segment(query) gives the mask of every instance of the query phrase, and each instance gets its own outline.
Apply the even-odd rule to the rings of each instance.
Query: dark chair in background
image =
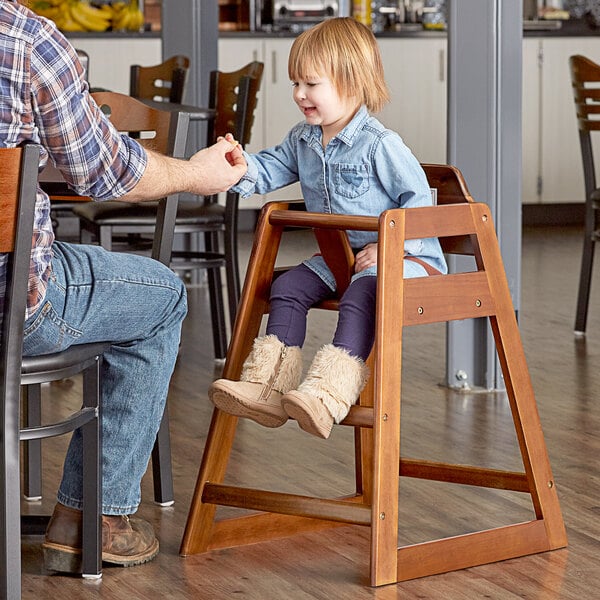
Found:
[[[217,195],[204,198],[203,202],[185,200],[179,201],[175,233],[187,235],[204,233],[204,250],[173,250],[171,268],[184,272],[207,268],[207,274],[213,326],[213,338],[216,358],[224,358],[227,350],[227,330],[220,268],[225,267],[230,321],[234,321],[240,294],[240,288],[237,241],[239,195],[232,192],[227,192],[224,205],[219,203]],[[249,144],[254,115],[263,69],[263,63],[253,61],[238,71],[226,73],[215,71],[211,73],[210,96],[209,107],[215,110],[214,122],[208,127],[207,144],[213,143],[219,135],[231,132],[242,145]],[[78,206],[74,212],[81,219],[80,224],[82,240],[97,239],[103,247],[111,249],[114,236],[143,234],[153,229],[155,218],[154,208],[151,203],[129,204],[111,202]],[[188,237],[186,248],[192,245]],[[223,235],[222,246],[218,240]]]
[[[184,157],[189,125],[189,114],[184,112],[166,111],[150,107],[129,96],[112,92],[97,92],[92,95],[100,107],[109,117],[118,130],[132,134],[139,138],[140,143],[167,155],[178,157]],[[168,418],[168,412],[166,408],[152,456],[155,501],[162,505],[170,505],[174,502]],[[169,265],[173,241],[175,218],[177,211],[178,194],[174,194],[153,204],[156,218],[152,228],[152,257],[164,264]],[[25,477],[25,493],[28,498],[37,498],[41,496],[41,451],[39,446],[26,446]],[[39,382],[35,381],[36,385],[25,385],[24,394],[28,423],[32,425],[38,422],[40,410],[40,391]],[[86,202],[87,198],[80,198],[79,206],[100,205],[104,203]],[[85,346],[74,346],[74,350]]]
[[[38,146],[30,145],[23,148],[0,149],[0,252],[8,256],[6,285],[0,305],[2,324],[0,343],[0,392],[2,423],[0,468],[2,489],[0,503],[0,596],[4,598],[21,598],[21,532],[29,534],[44,534],[49,518],[45,516],[20,516],[19,440],[38,440],[68,433],[80,428],[83,436],[83,533],[82,572],[85,577],[97,578],[101,576],[101,444],[100,431],[101,415],[98,379],[104,344],[81,345],[57,354],[22,359],[24,315],[26,306],[39,154]],[[57,422],[21,428],[20,389],[23,382],[55,380],[62,373],[74,374],[82,371],[84,378],[82,408]]]
[[[575,322],[575,335],[585,335],[591,284],[595,244],[600,235],[600,229],[598,225],[598,211],[600,207],[600,190],[597,185],[591,132],[600,130],[600,66],[582,55],[573,55],[569,60],[582,158],[585,188],[585,229]]]
[[[170,102],[181,104],[183,100],[190,62],[189,57],[182,55],[176,55],[157,65],[149,66],[131,65],[130,70],[130,95],[136,98]]]

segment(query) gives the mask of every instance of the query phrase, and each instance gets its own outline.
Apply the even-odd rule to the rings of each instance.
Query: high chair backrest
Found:
[[[315,229],[314,232],[322,255],[333,274],[337,285],[337,292],[340,297],[348,286],[353,273],[354,261],[354,256],[349,244],[345,230],[333,229]],[[435,200],[435,204],[439,206],[473,202],[461,173],[454,167],[449,165],[429,164],[421,164],[424,170]],[[441,238],[440,243],[445,253],[473,255],[473,249],[471,236],[462,236],[452,236]]]

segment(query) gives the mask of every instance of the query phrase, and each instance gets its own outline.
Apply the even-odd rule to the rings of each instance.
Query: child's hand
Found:
[[[360,251],[356,254],[355,261],[355,272],[358,273],[368,268],[377,264],[377,243],[369,243]]]
[[[231,133],[228,133],[224,136],[217,136],[217,142],[224,139],[234,146],[232,150],[226,154],[226,158],[231,165],[234,165],[236,162],[242,155],[242,148],[240,144],[236,141],[234,137]]]

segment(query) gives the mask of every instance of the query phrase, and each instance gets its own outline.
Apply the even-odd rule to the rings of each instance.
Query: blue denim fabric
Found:
[[[369,115],[365,107],[361,107],[349,124],[323,148],[321,128],[303,122],[293,127],[281,144],[252,155],[246,155],[249,167],[247,173],[233,189],[246,198],[254,193],[268,193],[298,181],[300,182],[307,210],[313,212],[376,216],[389,209],[427,206],[432,204],[431,190],[420,164],[397,133],[387,129],[376,119]],[[406,241],[405,252],[425,261],[441,272],[446,274],[447,268],[439,242],[436,238]],[[335,290],[334,279],[324,261],[318,256],[304,262]],[[349,231],[350,245],[357,250],[377,240],[377,232]],[[424,267],[410,261],[404,261],[404,278],[426,276]],[[354,278],[376,274],[376,266],[355,274]]]
[[[57,242],[53,246],[54,256],[47,294],[42,307],[25,322],[24,355],[37,355],[60,351],[74,344],[101,341],[113,341],[112,349],[104,355],[102,378],[103,425],[102,432],[103,454],[103,514],[132,514],[140,503],[140,483],[148,462],[164,409],[169,383],[177,356],[182,322],[187,312],[185,286],[172,271],[157,261],[136,255],[109,252],[98,246],[74,245]],[[76,508],[82,508],[81,437],[77,431],[72,438],[65,462],[58,498],[61,503]]]

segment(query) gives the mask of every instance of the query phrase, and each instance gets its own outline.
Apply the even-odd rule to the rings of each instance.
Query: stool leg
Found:
[[[590,293],[595,244],[593,237],[593,233],[587,225],[584,241],[579,284],[577,302],[575,329],[576,334],[585,334]]]
[[[41,470],[42,466],[41,439],[24,441],[24,457],[23,466],[24,488],[24,495],[27,501],[39,501],[42,497],[42,477]],[[37,426],[41,424],[41,384],[33,384],[22,386],[23,402],[23,412],[25,421],[24,426],[29,427]]]
[[[82,426],[83,450],[83,504],[82,527],[82,577],[95,579],[101,577],[102,571],[102,534],[101,525],[102,503],[101,443],[100,368],[102,357],[98,357],[97,362],[83,372],[83,404],[85,408],[97,408],[97,416]]]
[[[171,506],[174,502],[174,494],[172,473],[171,452],[169,425],[168,406],[165,409],[152,453],[153,479],[155,502],[161,506]]]

